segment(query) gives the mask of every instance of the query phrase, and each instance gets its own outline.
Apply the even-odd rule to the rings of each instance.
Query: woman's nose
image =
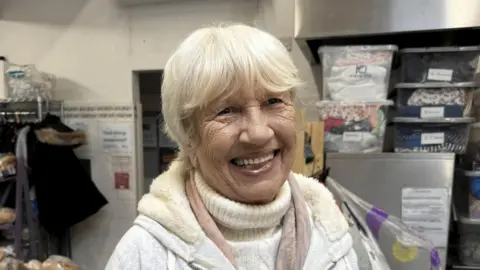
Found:
[[[264,115],[261,111],[255,111],[257,112],[250,113],[248,117],[244,120],[244,124],[239,138],[242,143],[246,143],[259,146],[264,145],[273,138],[274,132],[269,125],[268,120],[268,116]]]

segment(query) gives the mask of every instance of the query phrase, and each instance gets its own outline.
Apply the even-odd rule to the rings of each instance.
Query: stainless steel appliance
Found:
[[[326,166],[330,168],[330,176],[342,185],[363,199],[392,215],[401,218],[408,224],[415,227],[422,227],[424,235],[437,246],[444,269],[447,259],[447,249],[450,218],[450,204],[453,184],[455,155],[447,153],[443,154],[432,153],[424,154],[381,153],[377,154],[333,154],[327,154]],[[392,269],[398,270],[429,269],[429,253],[419,251],[415,256],[425,256],[425,266],[406,262],[404,258],[399,258],[395,255],[394,247],[395,239],[379,237],[379,244]],[[425,212],[425,216],[418,215]]]

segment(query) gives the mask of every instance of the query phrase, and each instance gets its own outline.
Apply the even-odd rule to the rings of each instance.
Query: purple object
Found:
[[[388,217],[388,214],[379,208],[373,207],[368,213],[366,217],[367,224],[374,237],[378,240],[379,234],[380,229],[382,225]]]
[[[430,257],[431,265],[434,267],[439,267],[441,263],[441,261],[438,252],[435,248],[432,248],[431,250]]]

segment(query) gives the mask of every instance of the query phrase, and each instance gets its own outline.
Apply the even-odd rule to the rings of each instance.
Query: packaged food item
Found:
[[[26,264],[24,265],[30,270],[42,270],[42,263],[40,261],[36,260],[32,260],[30,261]]]
[[[23,262],[19,260],[12,257],[7,257],[0,261],[0,269],[4,270],[29,270],[24,264]]]
[[[326,152],[360,153],[375,152],[382,152],[386,125],[386,111],[389,106],[393,105],[392,101],[387,100],[385,101],[359,102],[335,101],[322,101],[317,103],[320,121],[324,121],[324,147]]]
[[[14,154],[13,154],[7,153],[9,154],[0,154],[0,183],[3,179],[4,181],[8,179],[7,176],[12,176],[16,174],[16,158]]]
[[[367,45],[363,46],[327,46],[319,48],[323,71],[323,100],[362,101],[385,100],[387,96],[393,54],[398,48],[393,45]]]
[[[16,98],[28,99],[40,97],[47,99],[52,98],[50,93],[53,89],[55,85],[56,79],[54,75],[39,71],[34,65],[17,65],[12,63],[8,63],[8,67],[6,71],[6,79],[9,91],[9,97]]]
[[[15,210],[8,208],[3,207],[5,208],[0,208],[0,223],[1,225],[10,224],[14,222],[16,217]]]
[[[43,262],[42,266],[42,270],[80,270],[79,266],[75,264],[72,260],[66,257],[55,255],[51,255],[47,260]]]

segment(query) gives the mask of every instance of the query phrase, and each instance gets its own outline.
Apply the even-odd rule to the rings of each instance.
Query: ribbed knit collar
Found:
[[[225,238],[229,241],[246,241],[263,239],[273,235],[276,231],[280,229],[282,220],[290,205],[291,201],[291,190],[288,181],[285,182],[275,200],[270,203],[263,205],[249,205],[236,202],[224,197],[211,188],[198,173],[195,176],[195,182],[200,196],[207,210],[211,214]]]

